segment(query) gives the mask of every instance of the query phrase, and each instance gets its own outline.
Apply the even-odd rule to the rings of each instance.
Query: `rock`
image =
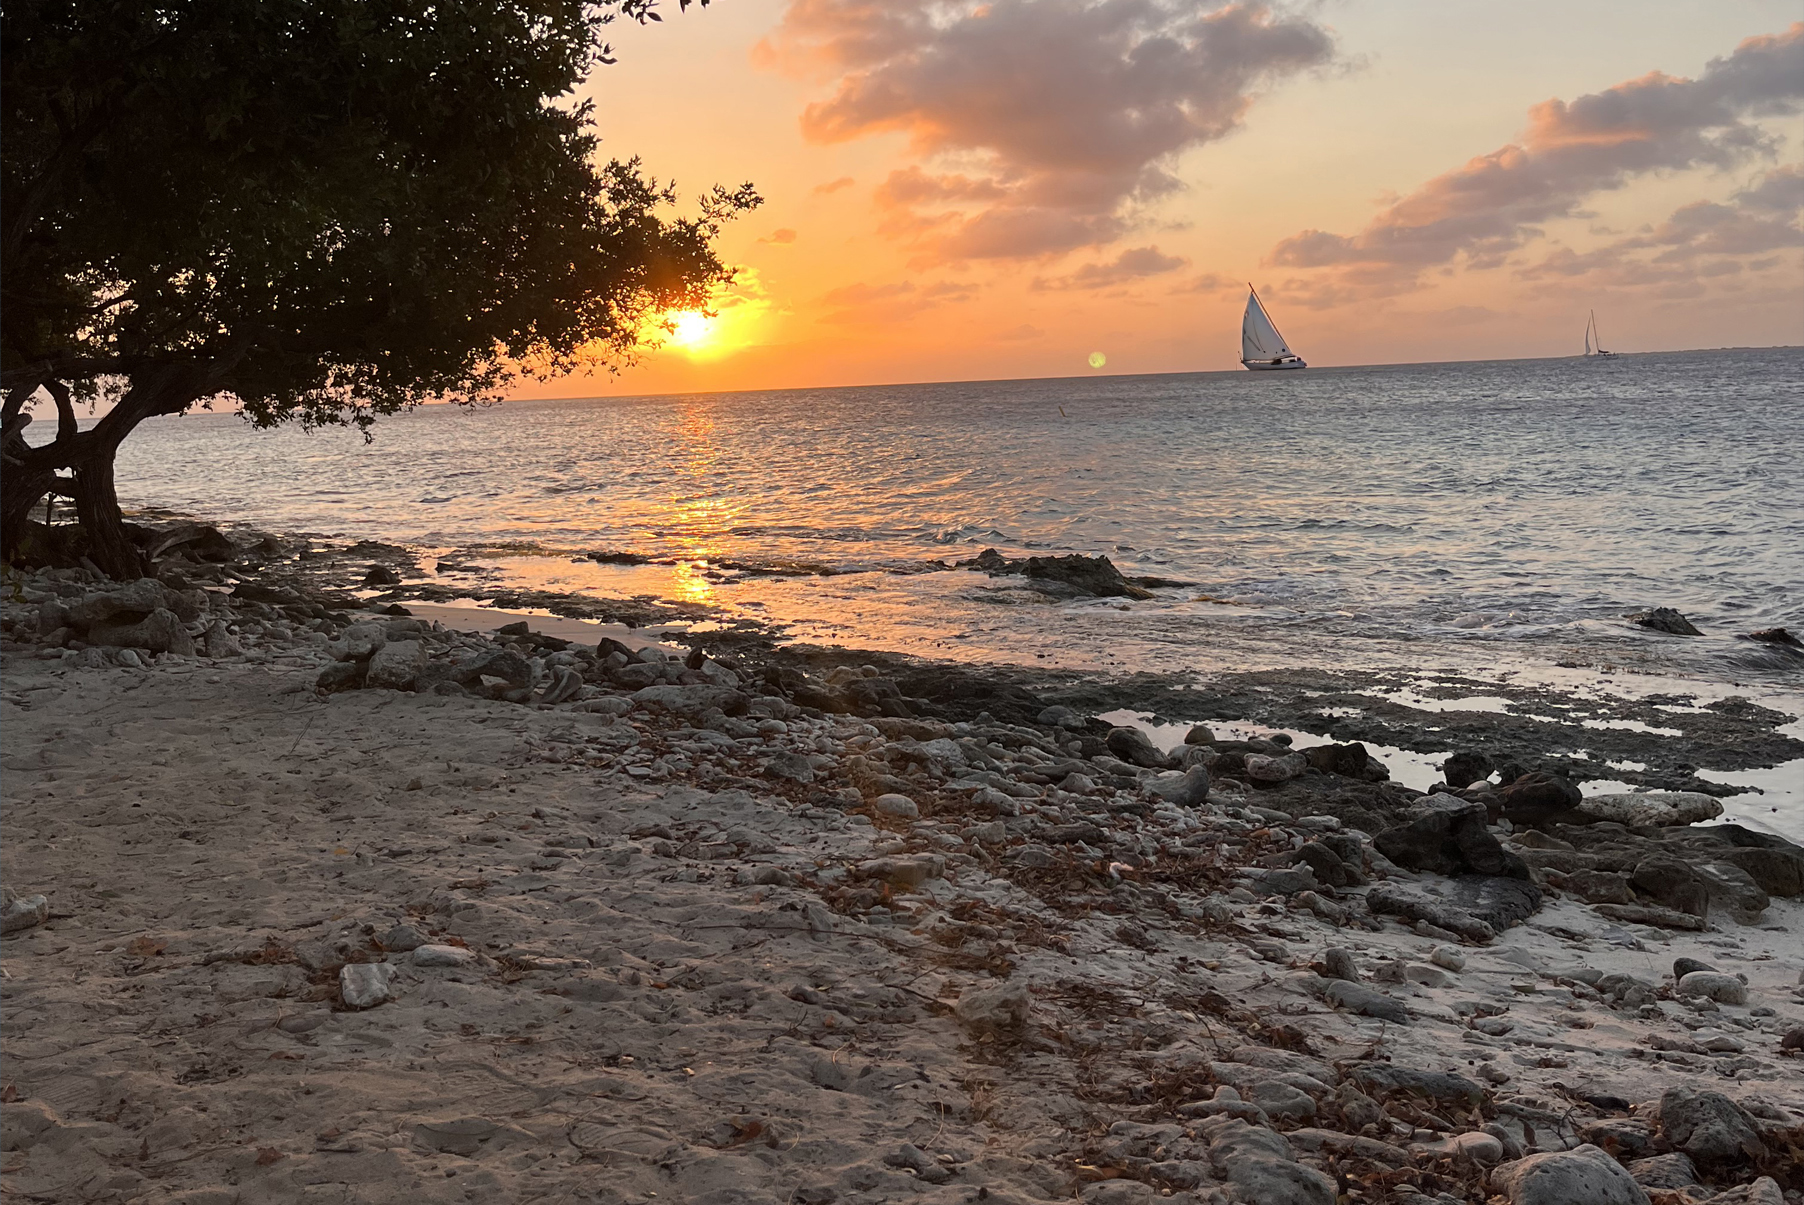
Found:
[[[204,635],[205,655],[216,660],[244,655],[243,644],[231,633],[225,619],[214,619],[208,625]]]
[[[1266,895],[1292,896],[1305,891],[1317,891],[1322,885],[1315,878],[1310,866],[1302,865],[1289,868],[1263,869],[1254,869],[1249,872],[1253,875],[1255,889]]]
[[[356,660],[366,660],[385,644],[388,638],[385,624],[378,622],[364,622],[348,625],[328,647],[335,657],[341,661]]]
[[[432,944],[421,944],[412,949],[412,961],[414,965],[425,967],[461,967],[470,965],[476,962],[477,956],[474,951],[459,946]]]
[[[423,643],[418,640],[388,641],[370,657],[365,677],[365,688],[405,690],[411,689],[426,660]]]
[[[1649,1123],[1637,1118],[1607,1118],[1584,1125],[1579,1132],[1580,1139],[1599,1147],[1620,1160],[1648,1153],[1653,1137]]]
[[[854,872],[856,877],[881,880],[899,886],[911,888],[919,885],[929,879],[943,876],[946,862],[942,854],[875,858],[858,864]]]
[[[1430,960],[1436,965],[1456,973],[1465,969],[1466,961],[1465,955],[1456,947],[1443,945],[1435,947],[1431,952]]]
[[[1769,897],[1747,871],[1736,865],[1724,862],[1697,862],[1691,867],[1703,885],[1711,904],[1722,909],[1744,923],[1756,923],[1771,901]]]
[[[411,924],[397,924],[385,932],[379,940],[382,950],[393,952],[408,952],[428,943],[430,939]]]
[[[1286,1083],[1275,1080],[1265,1079],[1253,1085],[1250,1097],[1251,1102],[1261,1108],[1270,1118],[1300,1120],[1314,1117],[1316,1113],[1316,1103],[1305,1091]]]
[[[1717,968],[1698,959],[1687,957],[1679,957],[1674,960],[1672,968],[1675,980],[1682,979],[1685,975],[1695,972],[1702,972],[1717,973]]]
[[[1648,1195],[1620,1164],[1595,1145],[1585,1144],[1571,1150],[1535,1154],[1499,1167],[1492,1172],[1490,1182],[1493,1189],[1502,1192],[1510,1205],[1649,1205]]]
[[[1623,904],[1634,904],[1636,899],[1627,874],[1593,869],[1572,872],[1560,885],[1562,889],[1592,904],[1610,903]]]
[[[1184,743],[1189,746],[1208,746],[1216,744],[1216,738],[1212,730],[1204,725],[1199,724],[1193,726],[1187,731]]]
[[[1482,752],[1458,752],[1445,760],[1440,767],[1443,778],[1450,787],[1461,790],[1474,782],[1487,777],[1494,767],[1492,760]]]
[[[1180,775],[1150,784],[1147,789],[1152,793],[1172,804],[1182,807],[1201,807],[1206,803],[1211,781],[1208,770],[1203,765],[1193,765]]]
[[[993,986],[968,988],[960,995],[953,1008],[954,1016],[968,1030],[977,1036],[1003,1036],[1023,1030],[1032,1011],[1032,999],[1024,983],[1010,982]]]
[[[40,894],[28,896],[8,898],[0,915],[0,934],[8,934],[31,928],[46,922],[49,917],[49,904],[46,896]]]
[[[1644,1188],[1683,1189],[1698,1183],[1696,1168],[1689,1156],[1682,1152],[1671,1153],[1636,1159],[1626,1165],[1631,1177]]]
[[[543,705],[556,705],[575,699],[584,685],[582,675],[570,666],[559,666],[552,670],[549,680],[534,701]]]
[[[1736,866],[1745,871],[1757,886],[1770,895],[1791,898],[1804,895],[1804,852],[1793,845],[1784,848],[1736,847],[1713,850],[1712,857],[1717,862]]]
[[[378,564],[369,567],[362,581],[364,587],[370,587],[400,584],[401,579],[393,570],[385,566]]]
[[[1513,825],[1532,827],[1555,822],[1570,823],[1583,814],[1576,811],[1583,798],[1578,788],[1562,777],[1549,773],[1537,771],[1525,774],[1499,788],[1496,793],[1502,818],[1510,820]]]
[[[1345,948],[1337,947],[1328,947],[1321,956],[1319,972],[1324,978],[1357,983],[1361,979],[1352,953]]]
[[[1149,1183],[1123,1178],[1115,1178],[1084,1185],[1079,1197],[1087,1205],[1148,1205],[1157,1198],[1155,1191]]]
[[[1483,1086],[1458,1073],[1425,1071],[1386,1063],[1360,1064],[1352,1069],[1352,1079],[1361,1089],[1378,1096],[1394,1093],[1401,1093],[1461,1108],[1475,1108],[1483,1103],[1485,1096]]]
[[[1687,931],[1705,931],[1708,927],[1706,922],[1699,916],[1654,905],[1597,904],[1594,909],[1601,915],[1626,924],[1640,924],[1663,928]]]
[[[1687,1087],[1675,1087],[1667,1090],[1661,1097],[1659,1109],[1660,1136],[1669,1147],[1685,1152],[1696,1162],[1709,1164],[1757,1158],[1765,1153],[1765,1148],[1747,1115],[1732,1101],[1721,1093]]]
[[[169,609],[159,607],[135,622],[122,622],[111,619],[96,623],[87,630],[86,639],[89,644],[125,648],[146,649],[154,653],[170,653],[191,657],[195,652],[194,643],[178,616]]]
[[[1333,887],[1340,888],[1364,885],[1365,876],[1356,869],[1348,867],[1331,847],[1319,841],[1310,841],[1299,847],[1295,854],[1298,862],[1307,865],[1319,881]]]
[[[1414,921],[1423,921],[1472,941],[1486,943],[1496,938],[1496,931],[1490,924],[1457,907],[1416,894],[1399,887],[1384,885],[1374,888],[1367,896],[1367,905],[1372,912],[1399,916]]]
[[[1277,756],[1253,753],[1245,756],[1245,770],[1248,778],[1255,782],[1271,785],[1289,781],[1301,775],[1309,766],[1308,758],[1301,752],[1292,752]]]
[[[914,801],[905,795],[891,793],[879,795],[873,802],[873,809],[881,814],[900,818],[915,819],[920,816],[920,809]]]
[[[352,963],[342,967],[339,975],[341,999],[348,1008],[358,1009],[373,1007],[393,998],[392,982],[395,968],[385,963]]]
[[[67,625],[79,632],[85,632],[99,624],[132,625],[159,609],[176,610],[179,605],[177,593],[153,578],[140,578],[113,590],[86,595],[78,602],[60,611]],[[40,628],[49,609],[40,605]]]
[[[227,563],[238,555],[238,546],[214,526],[193,522],[177,523],[164,531],[146,547],[147,558],[155,562],[176,553],[192,562]]]
[[[789,750],[779,750],[764,764],[764,773],[769,777],[788,780],[803,784],[813,783],[816,776],[812,765],[803,755]]]
[[[1501,1162],[1505,1153],[1503,1142],[1495,1136],[1481,1131],[1470,1131],[1449,1137],[1441,1152],[1450,1158],[1470,1160],[1481,1165],[1488,1166]]]
[[[917,1178],[929,1184],[942,1184],[953,1178],[954,1173],[925,1152],[910,1143],[903,1143],[896,1151],[885,1157],[884,1161],[891,1166],[905,1168],[916,1173]]]
[[[1688,861],[1673,854],[1661,852],[1642,859],[1636,863],[1630,877],[1631,883],[1637,892],[1656,901],[1665,907],[1699,917],[1707,916],[1709,908],[1709,889]]]
[[[1008,560],[994,549],[986,549],[975,558],[956,563],[955,567],[981,570],[991,575],[1022,575],[1034,581],[1062,587],[1054,592],[1067,597],[1125,597],[1144,600],[1154,597],[1149,591],[1124,577],[1106,555],[1092,558],[1074,554],[1061,557],[1031,557],[1020,560]]]
[[[1499,876],[1467,875],[1454,880],[1453,904],[1468,915],[1501,932],[1525,921],[1539,909],[1543,898],[1540,889],[1530,880]]]
[[[1278,1133],[1233,1117],[1214,1117],[1198,1124],[1197,1130],[1208,1139],[1210,1159],[1228,1183],[1229,1198],[1264,1205],[1335,1205],[1337,1193],[1335,1181],[1314,1169],[1296,1162],[1289,1143]]]
[[[520,654],[507,649],[493,649],[459,661],[453,666],[450,680],[462,686],[471,687],[484,677],[501,679],[511,687],[518,689],[530,687],[533,677],[532,667]]]
[[[323,693],[333,693],[362,688],[368,663],[356,661],[337,661],[326,666],[318,675],[315,682],[316,689]]]
[[[1744,634],[1739,638],[1797,648],[1804,648],[1804,641],[1790,633],[1788,629],[1780,627],[1757,630]]]
[[[702,718],[709,710],[716,709],[729,716],[746,715],[750,699],[740,691],[730,688],[704,684],[685,685],[657,684],[636,690],[630,697],[634,707],[663,712],[693,720]]]
[[[1691,971],[1679,979],[1676,990],[1679,995],[1706,997],[1720,1004],[1745,1005],[1748,999],[1747,985],[1735,976],[1709,971]]]
[[[1132,765],[1147,768],[1162,769],[1167,766],[1167,758],[1157,750],[1145,733],[1138,728],[1128,727],[1115,727],[1110,730],[1105,739],[1105,744],[1112,755]]]
[[[1650,791],[1593,795],[1583,799],[1577,807],[1578,811],[1593,820],[1614,822],[1630,827],[1644,826],[1663,827],[1687,825],[1716,818],[1723,812],[1720,801],[1711,796],[1695,792],[1669,791]]]
[[[1531,873],[1521,858],[1505,848],[1487,826],[1488,812],[1485,804],[1436,793],[1417,803],[1406,814],[1406,823],[1379,832],[1372,841],[1375,848],[1392,862],[1406,868],[1447,875],[1467,873],[1528,879]]]
[[[1408,1011],[1403,1003],[1376,990],[1357,983],[1342,980],[1310,977],[1314,980],[1304,985],[1315,994],[1352,1013],[1384,1020],[1403,1025],[1410,1024]]]
[[[1624,617],[1630,624],[1650,630],[1670,634],[1692,636],[1702,636],[1701,632],[1674,608],[1656,607]]]
[[[1061,728],[1080,732],[1088,726],[1087,718],[1070,707],[1055,705],[1046,708],[1038,714],[1037,721],[1041,726]]]
[[[1709,1205],[1786,1205],[1785,1195],[1778,1182],[1771,1177],[1763,1176],[1748,1184],[1738,1186],[1709,1199]]]
[[[1324,773],[1365,780],[1368,776],[1371,759],[1365,747],[1359,743],[1317,745],[1301,751],[1308,765]]]

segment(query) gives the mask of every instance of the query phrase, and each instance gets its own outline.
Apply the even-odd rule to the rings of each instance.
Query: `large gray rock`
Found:
[[[1709,971],[1691,971],[1678,980],[1676,990],[1680,996],[1706,997],[1720,1004],[1745,1005],[1748,1000],[1748,989],[1746,984],[1735,976]]]
[[[1487,826],[1488,811],[1484,803],[1436,793],[1419,802],[1408,813],[1405,823],[1378,833],[1372,842],[1379,852],[1401,867],[1446,875],[1467,873],[1528,879],[1531,874],[1522,859],[1504,847]]]
[[[1719,1163],[1757,1157],[1764,1152],[1764,1145],[1746,1114],[1732,1101],[1721,1093],[1687,1087],[1676,1087],[1666,1091],[1660,1101],[1660,1135],[1667,1145],[1683,1152],[1699,1163]]]
[[[347,626],[328,647],[336,659],[343,661],[365,661],[386,644],[388,638],[385,624],[379,621],[367,621]]]
[[[1502,816],[1517,825],[1533,827],[1556,822],[1583,823],[1588,819],[1576,810],[1582,799],[1582,794],[1576,786],[1560,776],[1545,772],[1535,771],[1520,776],[1499,788],[1497,795]]]
[[[1169,761],[1151,742],[1144,732],[1137,728],[1123,726],[1110,729],[1105,739],[1105,744],[1112,755],[1129,764],[1146,768],[1162,769],[1167,767]]]
[[[1637,1159],[1627,1165],[1627,1169],[1635,1180],[1645,1188],[1682,1189],[1698,1184],[1696,1168],[1689,1156],[1680,1151]]]
[[[1495,939],[1496,931],[1494,927],[1461,908],[1399,887],[1386,884],[1372,889],[1367,896],[1367,906],[1374,914],[1389,914],[1415,921],[1423,921],[1476,942],[1487,943]]]
[[[113,647],[143,649],[156,653],[172,653],[184,656],[194,656],[196,646],[174,611],[158,607],[131,623],[118,616],[92,624],[87,631],[86,639],[90,644]]]
[[[1227,1182],[1230,1199],[1264,1205],[1335,1205],[1337,1197],[1336,1182],[1320,1172],[1296,1162],[1289,1142],[1280,1133],[1230,1117],[1215,1117],[1201,1123],[1195,1129],[1208,1141],[1210,1159]]]
[[[1693,866],[1694,872],[1702,882],[1712,906],[1723,910],[1744,923],[1755,923],[1770,904],[1770,898],[1746,869],[1729,862],[1700,862]]]
[[[700,718],[709,710],[717,708],[727,715],[744,715],[749,704],[748,698],[740,691],[727,687],[703,684],[687,685],[657,684],[637,690],[629,697],[635,707],[655,711],[661,711],[686,718]]]
[[[1484,1089],[1480,1084],[1458,1073],[1426,1071],[1384,1063],[1361,1064],[1353,1069],[1353,1078],[1358,1086],[1375,1095],[1394,1093],[1426,1098],[1438,1104],[1449,1104],[1464,1109],[1477,1108],[1484,1100]]]
[[[517,689],[530,686],[533,676],[531,665],[517,653],[506,649],[494,649],[456,662],[450,681],[469,687],[485,676],[504,680],[509,686]]]
[[[953,1007],[954,1015],[961,1025],[976,1036],[1002,1036],[1018,1032],[1026,1026],[1032,1011],[1032,999],[1026,985],[1017,981],[986,987],[973,987],[963,991]]]
[[[423,643],[418,640],[388,641],[370,657],[365,677],[365,688],[381,688],[401,690],[411,690],[426,660]]]
[[[158,609],[176,611],[179,604],[177,593],[153,578],[141,578],[113,590],[87,595],[67,610],[67,623],[78,631],[84,631],[98,624],[113,622],[127,625],[135,623]]]
[[[1631,883],[1640,895],[1664,907],[1699,917],[1707,917],[1709,910],[1709,889],[1695,870],[1692,862],[1675,854],[1662,851],[1640,859],[1635,865],[1631,874]]]
[[[1511,1205],[1649,1205],[1649,1196],[1624,1168],[1600,1148],[1586,1143],[1572,1150],[1532,1155],[1494,1169],[1491,1175],[1491,1187],[1503,1194]]]
[[[1368,1016],[1403,1025],[1410,1024],[1409,1012],[1402,1002],[1360,983],[1312,976],[1303,982],[1306,989],[1341,1008],[1356,1015]]]
[[[393,998],[394,967],[384,963],[352,963],[340,968],[340,997],[347,1007],[357,1009],[374,1007]]]
[[[1182,807],[1199,807],[1206,803],[1211,784],[1209,772],[1203,765],[1193,765],[1182,774],[1173,778],[1161,780],[1149,785],[1148,790],[1166,801]]]
[[[1596,821],[1609,821],[1629,826],[1681,826],[1716,818],[1722,814],[1722,805],[1716,798],[1701,793],[1650,791],[1596,795],[1583,799],[1576,810]]]

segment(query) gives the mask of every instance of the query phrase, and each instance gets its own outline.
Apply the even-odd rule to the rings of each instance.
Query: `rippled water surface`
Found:
[[[1781,624],[1804,629],[1804,350],[1785,349],[1305,371],[995,382],[509,404],[475,413],[435,406],[382,423],[372,446],[349,433],[253,432],[229,414],[148,423],[122,456],[120,490],[132,500],[286,529],[468,549],[501,576],[552,587],[672,594],[787,623],[799,635],[970,657],[1154,669],[1316,664],[1486,667],[1565,661],[1724,682],[1797,680],[1801,662],[1733,634]],[[1048,603],[1011,580],[929,569],[986,548],[1109,555],[1124,571],[1192,581],[1148,602]],[[1623,613],[1653,605],[1676,606],[1708,633],[1704,640],[1651,636],[1623,626]],[[625,550],[680,563],[627,568],[572,563],[574,554]],[[785,579],[743,572],[746,565],[815,571]]]

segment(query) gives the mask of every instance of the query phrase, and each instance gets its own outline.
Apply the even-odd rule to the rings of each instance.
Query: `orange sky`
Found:
[[[1334,2],[1287,7],[1152,0],[996,0],[962,7],[919,0],[720,0],[646,28],[614,27],[617,62],[590,79],[607,155],[635,155],[691,196],[707,184],[755,181],[767,204],[728,230],[720,245],[741,276],[715,319],[685,318],[671,343],[619,377],[574,377],[522,390],[524,396],[562,396],[1233,368],[1245,280],[1256,283],[1293,347],[1317,365],[1551,355],[1578,352],[1587,310],[1596,308],[1606,345],[1623,351],[1804,342],[1804,121],[1804,33],[1791,0],[1514,1],[1507,5]]]

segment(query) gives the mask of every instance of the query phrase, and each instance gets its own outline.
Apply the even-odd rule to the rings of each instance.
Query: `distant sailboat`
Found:
[[[1270,318],[1251,284],[1243,318],[1242,333],[1242,364],[1246,369],[1257,371],[1307,368],[1306,362],[1292,352]]]
[[[1602,349],[1600,339],[1597,334],[1595,312],[1591,311],[1585,334],[1585,356],[1613,357],[1617,353]]]

